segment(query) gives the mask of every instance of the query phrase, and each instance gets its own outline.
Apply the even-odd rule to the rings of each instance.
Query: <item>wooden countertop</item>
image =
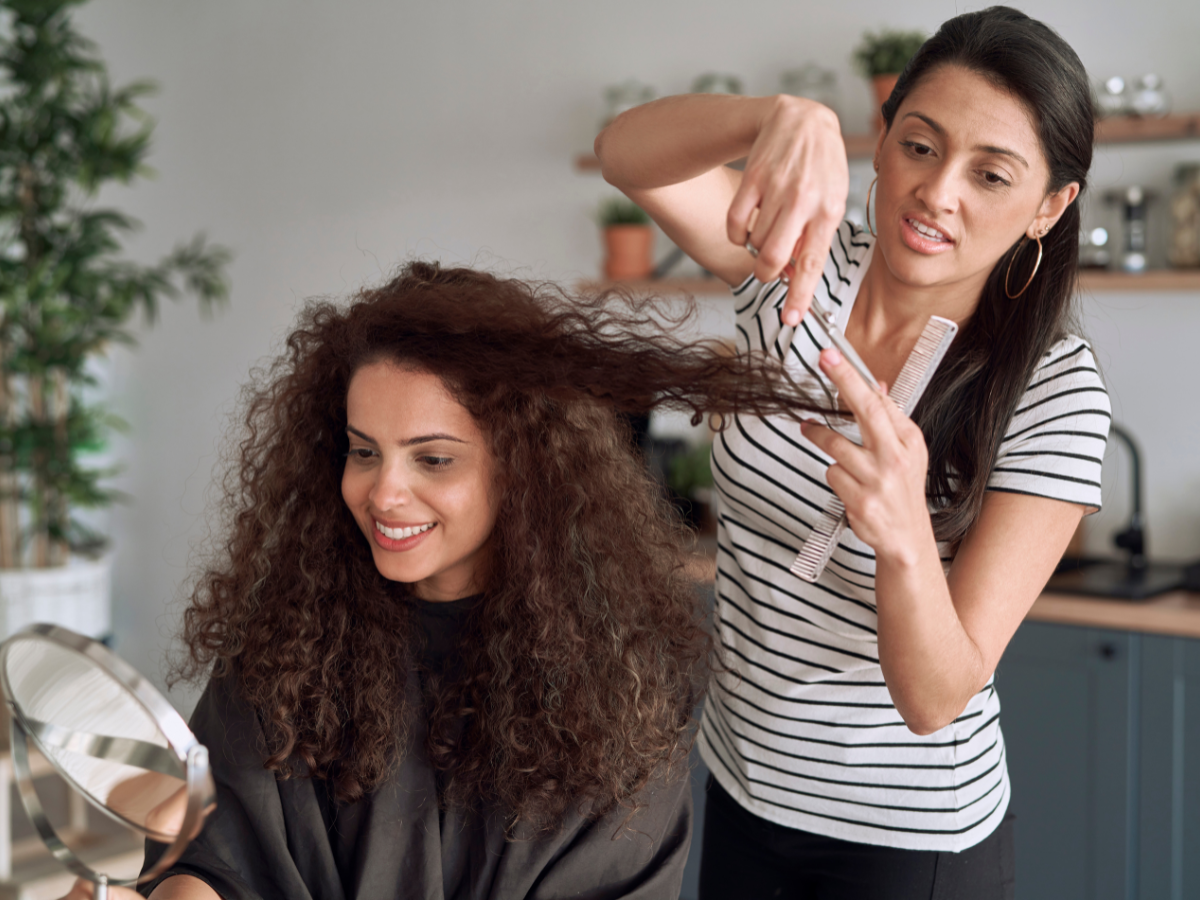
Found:
[[[1175,590],[1144,601],[1113,600],[1075,595],[1044,593],[1035,602],[1027,616],[1028,620],[1167,635],[1179,637],[1200,638],[1200,594]]]
[[[1143,601],[1114,600],[1076,595],[1045,592],[1035,602],[1027,616],[1027,620],[1200,639],[1200,593],[1174,591]],[[700,552],[694,554],[687,564],[689,575],[698,583],[715,581],[716,572],[715,547],[706,547],[702,539]]]

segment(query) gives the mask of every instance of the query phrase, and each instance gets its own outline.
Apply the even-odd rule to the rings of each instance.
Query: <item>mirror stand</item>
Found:
[[[71,873],[95,885],[95,898],[108,898],[108,886],[132,887],[157,877],[176,861],[216,804],[207,748],[198,743],[180,715],[141,675],[102,644],[59,626],[35,623],[0,644],[0,682],[10,715],[12,773],[31,824],[55,860]],[[79,799],[134,833],[166,847],[160,857],[140,874],[112,873],[113,858],[91,861],[111,871],[101,873],[82,859],[82,845],[68,846],[63,836],[80,829],[56,829],[48,817],[34,782],[36,774],[30,760],[30,743],[66,784],[73,825],[86,818]]]
[[[30,820],[39,836],[56,859],[76,875],[90,881],[94,886],[94,900],[108,900],[109,876],[95,871],[87,865],[63,842],[47,816],[35,787],[28,754],[28,736],[17,715],[11,715],[10,736],[14,774],[19,793]],[[117,880],[112,883],[124,886],[132,886],[137,882],[133,879],[128,881]]]

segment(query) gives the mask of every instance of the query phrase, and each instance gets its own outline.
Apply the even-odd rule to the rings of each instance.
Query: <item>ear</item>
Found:
[[[1072,182],[1055,192],[1046,195],[1036,217],[1031,223],[1026,233],[1030,240],[1043,236],[1051,230],[1068,208],[1078,196],[1081,186],[1076,182]]]
[[[886,128],[881,129],[873,155],[873,167],[876,173],[878,173],[879,167],[879,161],[888,131]]]

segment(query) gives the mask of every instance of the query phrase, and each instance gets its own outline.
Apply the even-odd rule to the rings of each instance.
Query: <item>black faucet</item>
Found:
[[[1124,530],[1113,536],[1114,543],[1119,548],[1129,552],[1128,567],[1132,570],[1143,570],[1147,567],[1146,540],[1142,507],[1143,488],[1140,450],[1133,436],[1128,430],[1114,422],[1111,426],[1110,433],[1122,441],[1128,449],[1131,468],[1132,513],[1128,524]]]

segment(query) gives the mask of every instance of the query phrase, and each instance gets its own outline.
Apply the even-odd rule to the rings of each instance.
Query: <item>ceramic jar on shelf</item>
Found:
[[[1200,162],[1188,162],[1177,167],[1175,176],[1176,188],[1171,204],[1172,233],[1169,254],[1170,265],[1177,267],[1200,267]]]

